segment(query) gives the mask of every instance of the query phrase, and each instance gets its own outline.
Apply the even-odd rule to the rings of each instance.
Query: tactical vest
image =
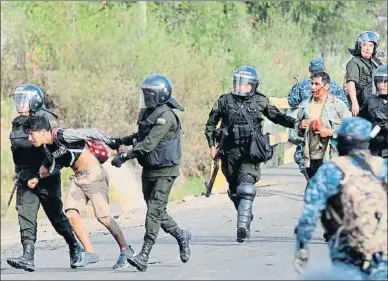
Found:
[[[373,124],[373,126],[377,125],[380,127],[380,131],[377,136],[370,141],[370,149],[374,155],[378,155],[387,158],[388,156],[387,140],[388,136],[388,132],[387,130],[388,126],[387,121],[388,123],[388,104],[387,99],[382,98],[379,96],[372,96],[369,100],[368,118]]]
[[[387,117],[388,109],[388,104],[387,99],[382,98],[379,96],[374,96],[369,99],[369,112],[368,112],[373,121],[373,123],[386,123],[387,121],[388,115]]]
[[[326,207],[323,211],[321,217],[321,222],[326,234],[329,240],[337,231],[342,225],[338,221],[343,221],[344,217],[343,204],[341,200],[342,188],[341,185],[341,190],[336,194],[328,198],[326,202]],[[371,168],[377,166],[372,164],[376,160],[372,158],[372,162],[366,162],[363,160],[358,160],[357,154],[353,154],[353,157],[359,165],[359,169],[370,171],[374,176],[376,172],[374,168]],[[342,186],[342,181],[341,184]]]
[[[321,222],[327,236],[328,240],[334,235],[341,225],[334,218],[332,212],[330,212],[330,208],[326,208],[323,212],[321,216]],[[331,206],[335,211],[338,215],[341,220],[344,216],[342,208],[341,196],[341,192],[338,193],[328,198],[327,202],[327,206]]]
[[[259,108],[258,99],[258,95],[255,94],[246,100],[238,100],[234,98],[232,94],[225,95],[226,99],[226,107],[225,116],[222,121],[222,126],[228,128],[229,137],[228,141],[233,143],[236,146],[242,146],[250,143],[253,131],[257,130],[261,130],[261,123],[263,120],[262,115]]]
[[[168,136],[160,141],[157,145],[154,150],[147,154],[137,158],[139,163],[144,167],[152,168],[153,167],[157,168],[173,166],[178,165],[182,156],[180,136],[181,136],[181,127],[179,119],[168,105],[164,104],[153,109],[144,108],[140,111],[138,121],[138,142],[143,141],[148,134],[156,123],[158,118],[166,111],[171,111],[174,115],[177,121],[177,130],[170,136]]]
[[[14,119],[12,123],[12,130],[10,134],[11,148],[12,153],[15,166],[17,171],[23,169],[30,170],[34,172],[38,171],[45,158],[45,153],[43,147],[34,147],[28,139],[28,135],[23,131],[23,126],[28,117],[19,116]],[[41,110],[35,113],[37,115],[49,115],[54,116],[49,113]]]

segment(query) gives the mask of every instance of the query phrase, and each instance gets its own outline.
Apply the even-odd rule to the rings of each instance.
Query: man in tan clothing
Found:
[[[85,207],[87,202],[91,200],[95,215],[99,222],[107,228],[116,241],[120,249],[120,255],[113,269],[117,269],[128,267],[127,258],[132,257],[134,252],[130,245],[128,245],[118,224],[110,215],[109,200],[109,180],[108,175],[95,155],[92,154],[87,144],[91,140],[100,141],[106,144],[113,149],[117,149],[118,145],[108,136],[96,129],[76,129],[66,128],[52,129],[47,119],[42,116],[35,116],[29,118],[24,127],[29,136],[29,139],[35,147],[44,145],[47,158],[41,167],[43,172],[39,175],[42,178],[46,177],[54,167],[71,167],[75,174],[71,179],[68,195],[65,204],[65,212],[76,235],[85,249],[85,254],[81,262],[74,265],[78,267],[82,267],[90,263],[94,263],[98,261],[98,257],[95,253],[87,231],[82,221],[80,214]],[[35,178],[29,181],[29,187],[32,189],[39,179]]]

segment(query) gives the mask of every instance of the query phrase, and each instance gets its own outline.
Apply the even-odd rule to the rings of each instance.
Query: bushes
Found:
[[[307,75],[308,63],[312,56],[320,56],[321,49],[314,37],[319,25],[312,28],[315,19],[311,13],[317,7],[290,2],[294,9],[285,8],[283,2],[277,4],[262,2],[256,3],[260,9],[255,11],[250,5],[242,2],[144,2],[132,3],[110,2],[107,6],[97,2],[24,2],[2,2],[2,26],[1,97],[5,98],[19,83],[27,81],[37,83],[45,89],[47,102],[60,117],[63,125],[79,127],[97,127],[114,136],[132,133],[136,128],[136,119],[139,109],[140,83],[146,75],[157,72],[167,75],[173,83],[175,97],[187,110],[180,115],[183,126],[183,153],[182,170],[185,176],[203,176],[208,174],[209,164],[207,144],[203,135],[204,125],[213,102],[220,95],[230,90],[232,82],[232,71],[242,64],[252,64],[258,69],[262,79],[260,90],[268,96],[285,97],[294,82],[293,76],[298,74],[302,77]],[[343,55],[340,62],[327,59],[331,76],[341,85],[344,72],[339,68],[344,59]],[[304,10],[306,17],[299,17],[297,6]],[[330,8],[331,3],[326,3],[317,10]],[[349,11],[357,10],[358,4],[354,4]],[[332,18],[337,15],[332,11]],[[2,118],[9,118],[2,113]]]

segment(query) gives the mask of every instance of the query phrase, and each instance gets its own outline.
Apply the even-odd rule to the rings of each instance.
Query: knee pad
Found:
[[[256,188],[254,184],[248,183],[241,183],[237,188],[237,195],[239,199],[238,212],[237,226],[238,228],[242,228],[249,229],[251,221],[252,221],[253,217],[252,210],[252,206],[254,199],[256,195]]]
[[[248,200],[253,201],[256,195],[256,188],[254,184],[252,183],[246,182],[242,182],[237,188],[236,193],[237,191],[237,195],[240,199],[244,199]]]
[[[249,174],[245,174],[240,177],[238,182],[240,183],[238,184],[246,183],[250,183],[254,185],[256,182],[255,177],[253,175]]]

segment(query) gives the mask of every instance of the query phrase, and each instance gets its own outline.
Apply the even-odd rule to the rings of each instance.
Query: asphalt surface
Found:
[[[175,210],[172,214],[181,228],[189,229],[193,236],[191,243],[192,255],[190,261],[185,264],[180,262],[178,247],[175,239],[161,231],[151,254],[147,272],[139,272],[131,266],[116,272],[111,268],[118,256],[118,248],[112,236],[106,231],[101,231],[92,236],[92,242],[100,259],[98,263],[76,269],[70,269],[68,249],[65,243],[58,238],[54,241],[41,241],[37,243],[35,262],[36,271],[31,273],[12,268],[2,258],[1,280],[40,280],[59,279],[64,280],[101,279],[134,279],[138,280],[163,279],[199,279],[212,280],[217,279],[296,280],[298,276],[292,266],[295,244],[294,229],[303,207],[303,194],[305,187],[305,181],[295,165],[287,165],[263,171],[262,181],[272,181],[274,185],[259,188],[254,205],[254,220],[251,227],[252,238],[241,244],[236,242],[236,211],[226,194],[214,194],[210,198],[200,197],[192,199],[189,205]],[[322,237],[322,231],[319,227],[315,232],[309,250],[310,255],[309,268],[329,266],[328,248]],[[123,229],[128,241],[137,252],[141,250],[144,226]],[[19,235],[17,233],[15,244],[2,245],[2,255],[11,253],[20,254],[20,245],[17,241]]]

